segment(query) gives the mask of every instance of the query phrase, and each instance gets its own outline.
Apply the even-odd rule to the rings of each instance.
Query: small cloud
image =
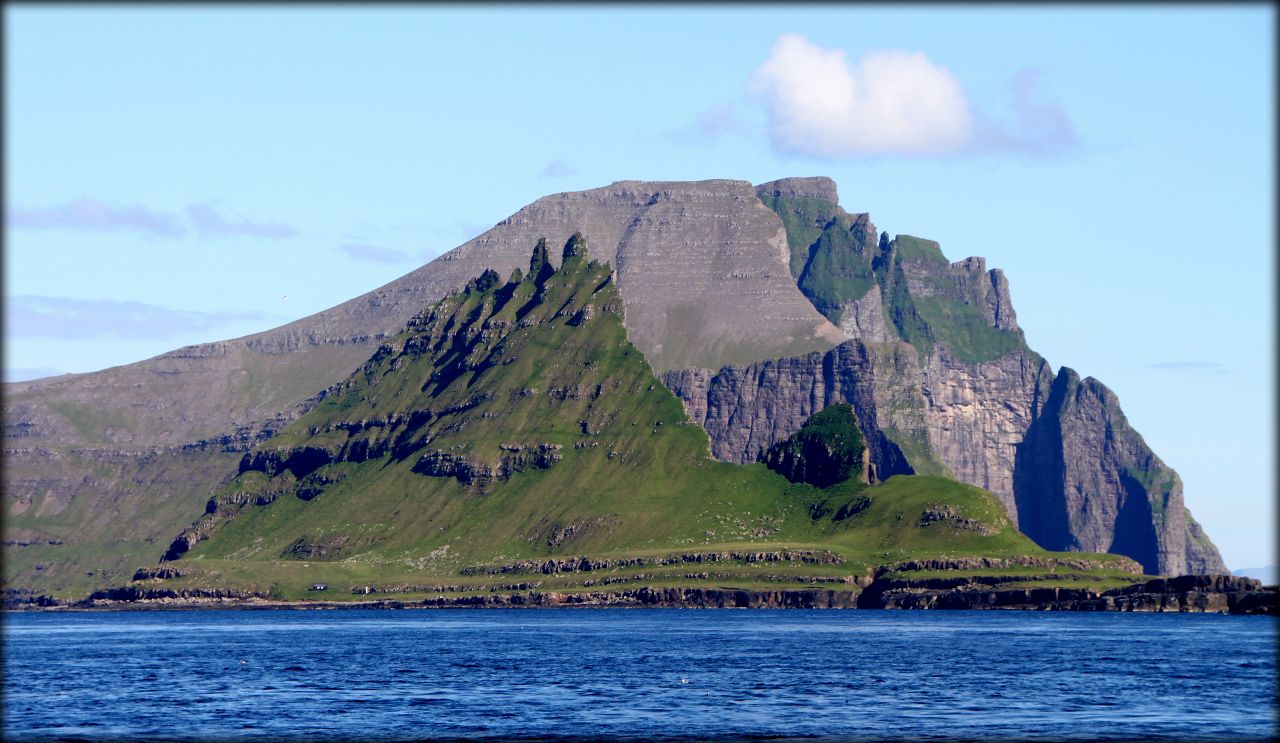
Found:
[[[280,239],[296,236],[297,230],[284,224],[255,222],[241,218],[228,219],[219,214],[210,203],[189,204],[185,210],[185,220],[181,215],[155,211],[141,205],[115,205],[83,197],[65,204],[33,209],[18,207],[6,211],[6,223],[11,228],[34,229],[56,229],[91,232],[132,231],[155,237],[176,238],[184,235],[191,229],[203,237],[245,236],[268,239]]]
[[[403,251],[392,248],[361,243],[344,243],[339,246],[339,250],[355,260],[393,264],[406,262],[413,260],[411,256]]]
[[[245,321],[262,321],[273,319],[260,312],[181,310],[133,301],[97,300],[29,295],[5,298],[5,332],[14,336],[77,339],[112,337],[128,339],[150,339],[176,336],[193,331],[203,331]]]
[[[4,367],[4,382],[15,382],[46,378],[63,374],[62,371],[50,368],[12,368]]]
[[[1026,68],[1019,71],[1010,82],[1010,108],[1013,120],[1003,122],[987,118],[978,126],[974,146],[978,151],[1001,152],[1035,155],[1051,155],[1063,153],[1076,147],[1079,142],[1074,126],[1063,105],[1043,100],[1040,69]]]
[[[885,154],[928,155],[955,152],[965,147],[973,136],[973,121],[967,96],[949,71],[930,62],[922,52],[867,51],[854,67],[847,63],[844,50],[821,48],[798,34],[783,34],[776,42],[768,60],[754,73],[752,91],[764,99],[768,111],[769,132],[775,148],[788,153],[832,157]]]
[[[1191,361],[1176,361],[1174,362],[1159,362],[1146,365],[1146,368],[1164,371],[1185,372],[1222,373],[1230,370],[1225,365],[1215,362]]]
[[[751,91],[765,102],[773,148],[784,153],[830,158],[888,155],[919,156],[963,156],[1011,154],[1040,156],[1062,154],[1078,145],[1077,133],[1063,105],[1044,99],[1039,69],[1023,69],[1010,80],[1008,112],[1002,117],[977,109],[951,71],[930,61],[921,51],[873,50],[865,52],[856,64],[850,65],[843,50],[821,48],[801,35],[785,34],[778,38],[767,61],[756,70]]]
[[[684,127],[667,133],[664,138],[676,143],[696,145],[709,144],[726,135],[740,133],[745,129],[739,120],[735,105],[731,103],[716,106],[698,113],[694,122]]]
[[[554,159],[548,164],[539,175],[540,178],[557,178],[569,176],[577,174],[579,171],[564,161],[559,159]]]
[[[179,237],[186,231],[175,215],[156,212],[138,205],[113,205],[83,197],[67,203],[48,207],[28,209],[17,207],[7,211],[6,222],[10,227],[30,229],[58,229],[93,232],[107,232],[130,231],[158,237]]]
[[[255,222],[240,218],[229,220],[221,216],[209,203],[197,203],[186,206],[186,213],[189,220],[199,234],[206,237],[243,236],[271,239],[282,239],[296,236],[297,230],[285,224]]]

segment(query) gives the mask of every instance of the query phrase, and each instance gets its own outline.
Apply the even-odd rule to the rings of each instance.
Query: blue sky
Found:
[[[829,175],[849,211],[869,211],[879,229],[937,239],[952,261],[979,254],[1006,272],[1028,342],[1052,362],[1100,379],[1118,393],[1131,422],[1185,481],[1187,502],[1234,569],[1273,563],[1274,10],[1269,6],[808,6],[611,7],[291,6],[5,6],[5,377],[12,380],[134,362],[185,344],[249,334],[327,308],[404,274],[548,193],[597,187],[616,180],[737,178],[757,183],[792,175]]]

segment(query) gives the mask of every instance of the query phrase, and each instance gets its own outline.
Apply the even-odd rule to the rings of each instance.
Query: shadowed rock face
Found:
[[[529,248],[541,238],[560,246],[576,231],[586,238],[590,258],[612,263],[626,306],[625,322],[631,339],[656,369],[718,366],[823,350],[840,342],[844,335],[801,294],[789,273],[787,236],[777,216],[760,202],[750,182],[719,180],[698,182],[619,182],[608,187],[541,198],[472,240],[391,283],[328,310],[260,334],[184,348],[144,361],[99,372],[5,385],[5,504],[10,524],[48,538],[119,552],[117,539],[132,532],[130,499],[145,504],[176,497],[197,515],[208,497],[233,471],[223,473],[228,445],[244,450],[308,410],[318,392],[348,376],[416,313],[490,268],[505,276],[528,267]],[[47,546],[5,556],[6,579],[37,579],[46,573],[35,566],[57,563],[71,575],[87,572],[69,550]],[[143,455],[158,447],[205,459],[181,488],[157,484]],[[135,453],[111,475],[94,475],[87,463],[101,450]],[[142,542],[120,553],[127,569],[153,561],[160,544]],[[65,510],[78,500],[83,516],[52,519],[35,516]],[[70,457],[76,466],[50,464]],[[189,523],[186,517],[160,531]],[[97,504],[89,515],[86,498]]]
[[[852,340],[826,352],[721,368],[668,371],[663,379],[710,435],[714,457],[745,463],[798,429],[809,415],[836,402],[850,402],[867,437],[871,459],[885,478],[900,471],[947,475],[993,492],[1024,532],[1048,549],[1116,552],[1135,558],[1150,574],[1227,573],[1219,553],[1183,506],[1181,482],[1129,426],[1114,395],[1101,384],[1064,368],[1055,375],[1046,360],[1026,347],[1012,307],[1007,279],[978,257],[949,264],[935,242],[902,236],[891,241],[883,234],[875,248],[867,237],[867,215],[844,215],[831,192],[808,180],[761,185],[760,197],[773,205],[789,228],[793,274],[815,302]],[[841,281],[806,281],[816,260],[840,274]],[[808,262],[793,259],[803,250],[810,250]]]
[[[849,403],[880,479],[914,472],[899,446],[884,433],[893,420],[887,409],[893,406],[895,390],[886,382],[894,379],[894,358],[877,357],[876,350],[854,339],[826,352],[762,362],[745,366],[727,366],[713,374],[704,370],[667,371],[662,380],[683,402],[691,418],[709,432],[712,453],[717,459],[742,463],[754,462],[762,453],[799,430],[807,420],[833,404]]]
[[[585,236],[591,258],[615,265],[629,337],[710,434],[715,457],[743,462],[799,429],[805,419],[833,402],[850,402],[881,479],[898,472],[944,473],[995,492],[1022,527],[1047,546],[1120,551],[1141,560],[1151,573],[1226,571],[1215,548],[1182,506],[1181,484],[1125,423],[1112,394],[1095,381],[1064,382],[1060,396],[1051,396],[1058,375],[1024,345],[1003,275],[976,257],[949,264],[935,242],[880,234],[867,215],[844,213],[830,178],[796,178],[755,186],[741,181],[619,182],[603,188],[543,197],[465,244],[394,282],[321,313],[245,338],[190,346],[141,362],[98,372],[5,385],[5,533],[19,531],[42,544],[5,552],[6,581],[85,573],[77,553],[51,541],[115,553],[123,571],[155,560],[164,549],[153,538],[188,524],[214,490],[235,472],[228,462],[308,409],[320,391],[346,377],[424,306],[461,287],[488,267],[504,277],[527,265],[529,246],[543,237],[556,246],[578,231]],[[138,513],[150,512],[145,538],[136,536]]]
[[[541,238],[560,246],[576,231],[586,239],[590,258],[613,264],[626,305],[628,334],[656,370],[744,363],[829,348],[843,340],[843,334],[806,300],[789,276],[787,237],[776,215],[760,202],[751,183],[718,180],[698,182],[619,182],[605,188],[547,196],[527,206],[483,234],[389,284],[330,309],[276,329],[238,339],[187,347],[145,361],[93,373],[6,384],[5,435],[8,443],[155,446],[181,444],[261,427],[268,419],[296,417],[309,397],[358,368],[380,341],[400,330],[413,314],[490,268],[504,277],[528,266],[529,248]]]
[[[803,482],[822,488],[852,479],[860,483],[875,484],[878,480],[862,435],[851,407],[843,402],[829,407],[808,419],[803,427],[789,438],[778,443],[758,457],[770,469],[782,475],[792,482]]]

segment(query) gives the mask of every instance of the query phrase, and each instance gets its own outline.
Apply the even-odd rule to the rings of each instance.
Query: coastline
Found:
[[[223,589],[180,589],[127,587],[96,592],[86,599],[65,603],[47,596],[6,597],[4,611],[107,611],[232,609],[255,610],[424,609],[474,608],[517,609],[542,608],[684,608],[992,610],[1007,611],[1093,611],[1207,613],[1280,616],[1280,594],[1275,586],[1262,587],[1257,580],[1230,576],[1182,576],[1175,578],[1162,578],[1101,592],[1090,589],[1057,587],[996,589],[962,578],[878,579],[861,590],[820,589],[772,590],[642,587],[608,591],[532,591],[451,596],[439,595],[419,599],[331,600],[283,600],[252,593]]]

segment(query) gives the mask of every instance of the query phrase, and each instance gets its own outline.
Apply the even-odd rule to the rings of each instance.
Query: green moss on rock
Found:
[[[760,455],[760,460],[793,483],[805,483],[824,488],[850,480],[866,483],[871,479],[866,445],[851,407],[846,403],[837,403],[810,417],[798,432],[788,438],[775,444]]]

